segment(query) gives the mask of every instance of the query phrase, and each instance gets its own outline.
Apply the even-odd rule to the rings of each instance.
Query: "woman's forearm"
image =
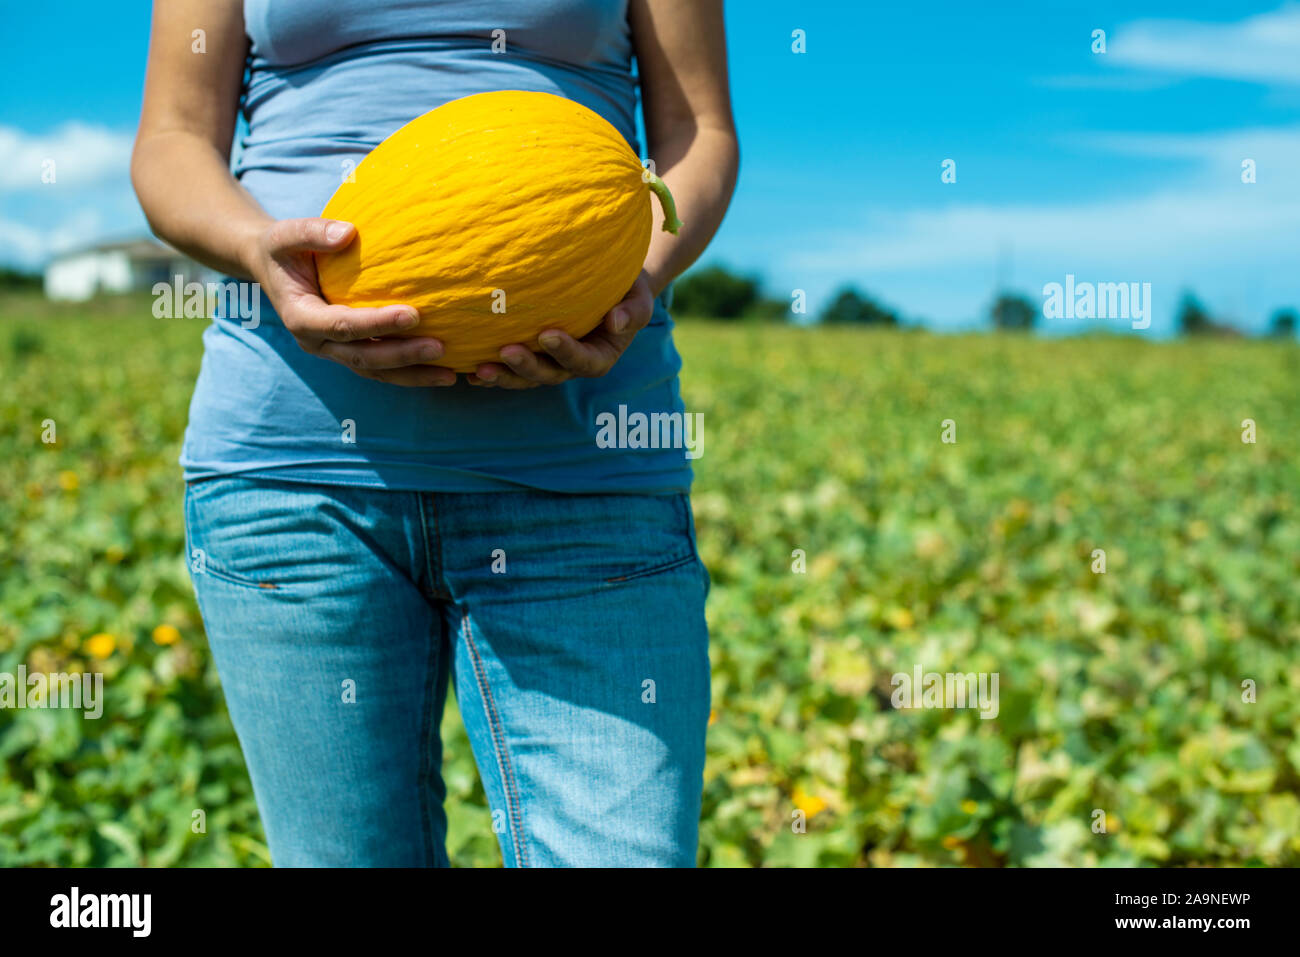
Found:
[[[231,175],[227,159],[219,154],[210,141],[183,129],[144,133],[135,144],[131,167],[133,184],[151,228],[159,236],[199,262],[237,278],[253,278],[249,268],[250,252],[258,236],[274,221]]]
[[[719,228],[736,184],[739,160],[736,136],[731,128],[700,127],[688,134],[654,145],[654,157],[658,174],[669,186],[683,224],[676,236],[660,229],[658,214],[645,265],[653,294],[657,297],[672,279],[684,272],[701,254]]]

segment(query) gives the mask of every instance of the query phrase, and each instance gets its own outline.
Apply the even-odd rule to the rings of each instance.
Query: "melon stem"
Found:
[[[648,170],[645,170],[649,187],[659,198],[664,214],[663,230],[676,235],[682,226],[682,222],[678,218],[675,203],[669,188],[658,176]]]

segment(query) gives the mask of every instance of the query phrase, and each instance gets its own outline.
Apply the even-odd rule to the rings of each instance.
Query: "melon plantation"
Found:
[[[678,325],[686,409],[709,424],[693,497],[701,551],[714,579],[709,603],[714,681],[700,853],[702,865],[960,866],[1300,864],[1300,419],[1300,349],[1293,343],[935,335],[839,327],[814,329],[700,321]],[[269,862],[247,774],[225,710],[184,565],[179,447],[201,351],[202,320],[149,318],[149,304],[60,307],[55,316],[36,298],[9,298],[0,312],[0,673],[103,674],[103,717],[68,708],[0,708],[0,864],[261,866]],[[457,713],[451,706],[444,726],[451,854],[457,865],[499,864],[490,815]],[[896,677],[916,674],[997,676],[995,708],[893,707]],[[941,440],[948,419],[957,441]]]

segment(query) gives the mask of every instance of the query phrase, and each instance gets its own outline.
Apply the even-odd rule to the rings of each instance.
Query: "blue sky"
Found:
[[[1300,302],[1300,2],[969,3],[887,4],[734,0],[727,6],[733,94],[742,141],[742,177],[732,209],[706,260],[760,273],[774,296],[803,288],[815,313],[839,284],[851,281],[904,314],[938,328],[961,328],[980,322],[999,282],[1040,301],[1042,286],[1074,274],[1079,281],[1151,282],[1154,310],[1150,336],[1166,334],[1182,290],[1190,288],[1215,312],[1250,330],[1261,328],[1275,309]],[[0,261],[36,267],[57,248],[145,228],[125,173],[130,140],[138,114],[148,32],[147,2],[25,4],[9,11],[0,49],[8,67],[0,110]],[[57,190],[40,184],[40,158],[61,155]],[[1241,183],[1242,160],[1256,162],[1257,183]],[[941,183],[943,160],[956,160],[957,182]],[[791,32],[805,30],[807,53],[791,52]],[[1106,54],[1091,52],[1095,29],[1106,31]]]

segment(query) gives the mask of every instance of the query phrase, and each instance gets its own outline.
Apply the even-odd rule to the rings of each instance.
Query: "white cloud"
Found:
[[[20,191],[37,190],[58,190],[65,187],[78,188],[127,177],[133,136],[127,133],[73,121],[64,124],[48,134],[32,134],[16,128],[0,126],[0,190]],[[51,184],[41,180],[49,160],[54,162],[55,183]]]
[[[45,257],[47,250],[47,242],[43,233],[22,223],[6,220],[0,220],[0,264],[16,263],[30,268]]]
[[[1236,22],[1220,23],[1168,20],[1141,20],[1119,27],[1109,40],[1105,61],[1111,65],[1150,70],[1194,77],[1206,77],[1267,83],[1300,84],[1300,4],[1290,3],[1274,11],[1255,15]]]
[[[1256,242],[1270,236],[1293,237],[1300,228],[1300,200],[1283,203],[1243,203],[1228,195],[1202,196],[1170,191],[1136,200],[1086,204],[986,206],[960,205],[937,211],[915,211],[888,218],[888,229],[875,228],[869,238],[847,237],[818,252],[793,256],[790,265],[861,273],[913,269],[932,270],[939,265],[990,263],[1008,242],[1040,261],[1147,261],[1157,249],[1164,255],[1232,254],[1232,240]]]
[[[51,255],[67,249],[86,245],[104,234],[105,218],[97,209],[87,207],[80,210],[50,229],[38,229],[21,222],[0,219],[0,263],[13,263],[28,269],[40,267]]]
[[[939,266],[991,263],[1006,243],[1013,243],[1019,255],[1041,262],[1139,263],[1174,258],[1184,262],[1221,262],[1255,254],[1261,243],[1274,236],[1289,249],[1300,229],[1300,183],[1289,171],[1300,168],[1300,127],[1187,136],[1097,134],[1081,142],[1111,152],[1192,159],[1190,174],[1144,196],[1088,201],[1009,205],[955,204],[939,210],[870,211],[865,230],[822,238],[815,253],[795,254],[787,264],[796,269],[820,268],[861,273],[933,269]],[[1257,160],[1259,183],[1247,186],[1239,181],[1242,158]]]

